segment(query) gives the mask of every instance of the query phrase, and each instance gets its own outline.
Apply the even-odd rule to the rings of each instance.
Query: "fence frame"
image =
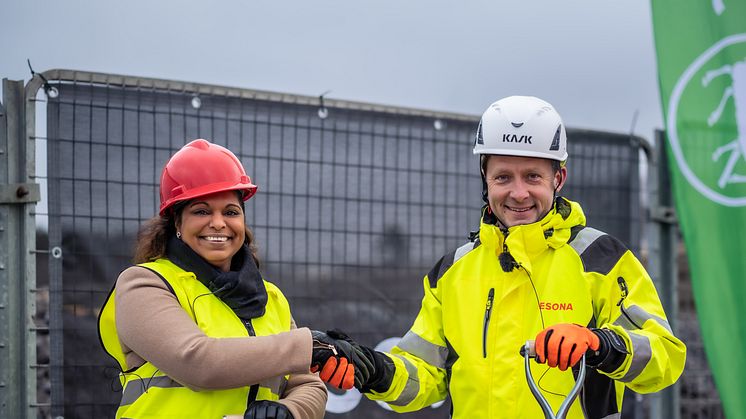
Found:
[[[389,113],[407,116],[430,117],[434,119],[446,118],[464,121],[473,121],[476,116],[464,114],[376,104],[361,102],[326,98],[324,94],[318,96],[298,95],[198,83],[101,73],[79,71],[63,69],[54,69],[43,72],[42,77],[35,77],[30,80],[27,87],[27,92],[33,94],[44,86],[45,80],[53,80],[57,82],[83,82],[105,86],[136,87],[147,89],[175,92],[192,92],[197,99],[200,94],[211,95],[221,95],[229,98],[250,99],[302,105],[318,106],[319,111],[328,111],[327,106],[337,108],[350,110]]]
[[[3,79],[3,103],[0,109],[0,171],[0,249],[5,249],[0,255],[0,417],[20,417],[34,418],[38,407],[36,391],[36,328],[33,318],[36,312],[36,271],[35,264],[36,232],[34,206],[40,199],[40,186],[33,182],[35,171],[35,151],[34,132],[35,122],[34,103],[25,90],[23,81],[14,81]]]
[[[650,228],[648,239],[649,249],[648,270],[655,284],[672,330],[678,337],[678,273],[676,261],[678,242],[677,234],[678,224],[674,207],[671,181],[669,171],[664,131],[656,130],[653,147],[648,156],[649,170],[648,179],[650,202],[648,221]],[[679,419],[681,415],[680,402],[680,387],[679,382],[651,396],[651,418],[658,419],[668,418]]]

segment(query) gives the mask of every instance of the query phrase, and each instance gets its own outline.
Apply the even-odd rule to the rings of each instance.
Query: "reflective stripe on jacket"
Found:
[[[622,337],[630,354],[616,371],[608,374],[589,368],[581,395],[571,407],[568,418],[619,418],[625,385],[640,393],[657,391],[675,382],[684,369],[686,346],[673,335],[651,279],[636,257],[618,239],[585,226],[585,216],[577,203],[559,198],[562,202],[545,217],[536,223],[511,227],[506,236],[496,225],[481,223],[478,239],[462,246],[442,258],[424,279],[424,296],[420,311],[411,328],[390,354],[396,366],[394,381],[386,392],[367,395],[372,399],[386,401],[398,412],[417,410],[450,396],[453,408],[452,418],[515,418],[544,417],[526,382],[523,359],[519,354],[519,348],[546,327],[558,323],[574,323],[586,326],[610,328]],[[532,373],[555,412],[574,383],[574,373],[532,362]],[[498,257],[506,248],[516,261],[510,273],[502,270]]]
[[[278,400],[287,381],[287,376],[277,377],[257,385],[223,390],[195,391],[177,382],[164,374],[155,366],[149,362],[128,371],[116,328],[114,294],[117,290],[113,288],[102,309],[99,319],[99,333],[103,347],[118,363],[122,372],[119,377],[123,387],[120,405],[115,417],[146,418],[195,417],[222,417],[227,414],[243,415],[250,397],[259,400]],[[231,309],[215,296],[190,272],[185,271],[166,259],[159,259],[153,262],[138,265],[157,273],[166,283],[186,312],[207,336],[216,338],[272,335],[290,330],[292,322],[288,302],[278,288],[269,282],[264,282],[268,296],[265,314],[244,323]]]

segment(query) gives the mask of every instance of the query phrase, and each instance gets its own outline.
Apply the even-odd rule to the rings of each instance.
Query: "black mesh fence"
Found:
[[[191,139],[205,138],[234,150],[260,190],[246,205],[247,223],[255,232],[266,278],[278,285],[289,299],[296,323],[316,329],[341,327],[364,344],[374,345],[407,332],[422,299],[422,277],[443,253],[465,242],[469,232],[478,228],[481,187],[477,159],[471,152],[476,117],[327,100],[323,106],[313,98],[138,79],[74,73],[63,82],[50,80],[60,93],[47,104],[47,165],[48,199],[47,230],[41,229],[39,242],[62,252],[39,259],[49,271],[39,270],[38,285],[49,290],[48,312],[38,316],[50,322],[49,379],[40,380],[41,386],[51,383],[52,410],[69,418],[111,418],[118,402],[116,369],[99,345],[96,327],[97,313],[120,271],[130,265],[135,234],[141,222],[157,214],[159,173],[170,155]],[[590,225],[617,236],[635,250],[639,248],[641,224],[638,148],[634,139],[609,133],[570,130],[569,184],[562,194],[583,204]],[[401,417],[354,392],[330,395],[328,418],[448,417],[448,403]]]

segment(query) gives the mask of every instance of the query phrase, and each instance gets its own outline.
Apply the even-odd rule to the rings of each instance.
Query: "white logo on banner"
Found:
[[[717,15],[721,15],[725,9],[725,4],[724,6],[723,0],[712,0],[712,6]]]
[[[713,128],[721,118],[726,105],[731,99],[734,104],[737,136],[726,144],[716,148],[711,157],[713,164],[725,157],[726,163],[716,185],[708,185],[696,175],[687,162],[681,147],[677,126],[678,111],[682,95],[694,76],[714,57],[728,46],[746,42],[746,33],[726,37],[712,46],[689,65],[677,82],[670,97],[667,119],[667,128],[670,144],[678,165],[688,182],[697,190],[711,200],[726,206],[746,206],[746,196],[734,197],[723,194],[722,189],[731,184],[746,183],[746,174],[736,172],[736,164],[741,161],[746,161],[746,58],[707,72],[700,81],[703,87],[707,87],[712,80],[719,77],[729,77],[731,82],[723,92],[719,103],[707,119],[708,126]]]

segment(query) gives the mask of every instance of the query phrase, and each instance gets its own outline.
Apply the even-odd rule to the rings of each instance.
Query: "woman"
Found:
[[[248,418],[281,418],[298,419],[323,417],[327,397],[325,385],[310,369],[318,370],[322,366],[322,377],[337,387],[351,388],[355,370],[348,361],[355,355],[347,342],[304,328],[296,328],[286,299],[276,286],[264,280],[260,272],[252,233],[245,224],[244,204],[257,190],[234,154],[225,148],[204,140],[194,140],[175,153],[163,169],[160,187],[160,214],[143,225],[138,236],[134,266],[122,271],[103,308],[99,320],[99,333],[105,350],[117,360],[122,372],[123,393],[116,417],[153,418],[179,417],[221,418],[225,415],[244,415]],[[367,371],[356,371],[360,380]]]

